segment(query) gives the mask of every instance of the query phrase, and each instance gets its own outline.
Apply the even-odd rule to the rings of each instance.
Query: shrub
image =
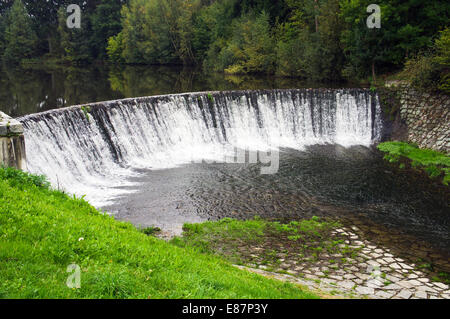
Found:
[[[423,53],[410,59],[405,63],[405,67],[400,76],[404,79],[410,82],[413,87],[423,91],[441,91],[447,94],[450,94],[450,28],[446,28],[445,30],[441,31],[440,36],[434,43],[434,51],[432,52]]]
[[[438,85],[440,80],[440,71],[439,66],[435,63],[433,54],[428,53],[421,55],[419,55],[410,59],[405,63],[405,67],[401,74],[400,73],[400,77],[408,81],[414,87],[422,91],[434,91],[438,89]]]
[[[438,89],[442,91],[447,94],[450,94],[450,28],[446,28],[445,30],[440,33],[440,37],[435,41],[436,53],[434,60],[435,63],[438,64],[441,70],[441,74]]]

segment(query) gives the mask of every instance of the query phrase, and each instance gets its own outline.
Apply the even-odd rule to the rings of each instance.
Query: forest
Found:
[[[122,64],[164,65],[173,64],[200,66],[206,72],[224,72],[230,74],[264,74],[289,77],[299,77],[316,81],[337,81],[345,79],[368,79],[375,82],[379,74],[401,73],[418,86],[450,92],[450,39],[449,22],[450,2],[443,0],[380,0],[376,2],[381,9],[381,28],[368,28],[366,22],[369,15],[367,8],[373,0],[163,0],[58,0],[52,1],[6,0],[0,2],[0,55],[3,62],[9,64],[37,63],[48,61],[71,65],[81,65],[100,62]],[[70,29],[66,25],[68,4],[78,4],[81,8],[81,28]]]

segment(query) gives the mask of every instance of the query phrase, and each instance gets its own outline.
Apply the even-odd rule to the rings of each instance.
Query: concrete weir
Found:
[[[12,118],[4,113],[0,111],[0,166],[12,167],[23,170],[26,170],[26,158],[24,132],[22,124],[18,121]]]

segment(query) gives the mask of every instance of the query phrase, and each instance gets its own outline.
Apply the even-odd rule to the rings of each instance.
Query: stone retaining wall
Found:
[[[434,94],[422,93],[407,87],[402,87],[400,94],[400,116],[407,127],[408,141],[417,144],[419,147],[432,149],[448,153],[450,153],[450,96],[442,94]]]

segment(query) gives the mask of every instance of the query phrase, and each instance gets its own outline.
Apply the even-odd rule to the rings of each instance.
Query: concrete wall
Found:
[[[13,119],[4,113],[0,111],[0,165],[5,166],[17,168],[22,170],[26,170],[26,162],[25,143],[22,124],[16,120]]]

